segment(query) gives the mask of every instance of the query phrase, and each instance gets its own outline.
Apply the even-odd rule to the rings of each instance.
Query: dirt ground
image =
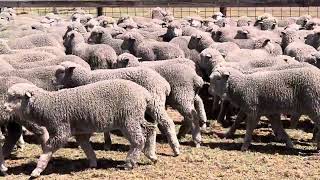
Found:
[[[295,145],[295,149],[286,149],[284,143],[280,143],[276,141],[267,121],[262,121],[254,134],[254,141],[248,152],[241,152],[240,149],[244,134],[244,125],[236,134],[235,139],[220,139],[217,135],[227,130],[222,128],[218,124],[214,123],[203,134],[203,143],[201,148],[193,148],[190,135],[181,141],[181,149],[182,153],[179,157],[174,157],[168,144],[164,142],[164,137],[158,135],[157,151],[159,162],[153,165],[143,154],[139,162],[139,167],[133,170],[124,170],[120,167],[124,162],[129,147],[128,143],[124,138],[114,135],[113,140],[112,150],[108,151],[103,151],[103,138],[102,134],[97,134],[91,138],[92,143],[98,158],[98,169],[88,169],[88,163],[82,150],[79,149],[73,138],[66,146],[55,153],[47,168],[39,179],[139,179],[269,179],[320,179],[320,166],[319,159],[313,158],[312,154],[316,152],[315,144],[311,142],[312,132],[307,133],[303,128],[310,130],[310,123],[307,119],[299,123],[298,130],[287,130]],[[38,158],[41,152],[39,145],[27,143],[23,150],[18,150],[12,154],[12,157],[6,161],[10,175],[5,179],[27,179],[35,166]],[[170,110],[170,114],[178,124],[181,118],[176,112]],[[27,142],[31,141],[33,137],[27,137]],[[285,120],[284,125],[289,124]]]

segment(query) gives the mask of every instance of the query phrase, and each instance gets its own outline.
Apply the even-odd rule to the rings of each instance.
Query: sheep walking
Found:
[[[111,68],[112,64],[116,61],[117,56],[116,53],[113,48],[108,45],[104,44],[99,44],[93,45],[85,43],[83,36],[79,33],[75,31],[70,31],[67,35],[64,40],[64,45],[66,48],[66,52],[72,52],[73,55],[76,55],[83,59],[90,64],[91,68],[94,69],[100,69]]]
[[[313,119],[317,127],[320,127],[319,114],[319,100],[318,95],[320,90],[319,81],[319,71],[314,67],[295,68],[276,71],[266,71],[249,74],[244,74],[233,68],[222,67],[215,70],[210,77],[211,81],[209,91],[219,94],[223,99],[227,99],[235,106],[240,108],[240,112],[247,114],[246,133],[244,143],[240,149],[244,151],[248,149],[252,139],[252,133],[258,122],[260,116],[267,115],[282,114],[280,113],[289,114],[299,113],[307,115]],[[286,133],[282,130],[282,134],[288,147],[292,147],[292,142]],[[277,123],[276,128],[281,129],[281,123],[278,122],[279,119],[270,118],[271,122]],[[320,141],[317,141],[317,147],[320,148]],[[319,132],[316,136],[319,137]]]
[[[170,93],[170,86],[168,82],[162,77],[157,73],[150,69],[146,68],[142,68],[136,67],[121,69],[107,69],[95,70],[91,71],[71,62],[65,62],[61,64],[62,67],[56,70],[55,76],[56,78],[56,86],[66,88],[71,88],[92,83],[103,80],[120,79],[124,79],[132,81],[140,85],[148,90],[152,96],[152,100],[155,107],[154,112],[148,115],[155,121],[158,122],[160,127],[164,132],[167,137],[169,143],[174,152],[175,157],[180,154],[179,147],[179,143],[176,136],[176,133],[173,121],[168,115],[165,110],[165,106],[166,98]],[[107,142],[111,142],[108,134],[106,134],[106,149],[112,145]]]
[[[207,117],[205,113],[203,102],[198,93],[200,89],[204,83],[201,77],[197,75],[195,69],[195,65],[192,61],[184,59],[175,59],[162,61],[150,62],[151,61],[139,63],[137,58],[130,54],[126,53],[119,56],[117,60],[117,64],[114,66],[119,68],[123,67],[134,66],[151,68],[157,72],[163,77],[167,80],[171,87],[171,93],[167,98],[166,103],[178,111],[184,118],[184,124],[180,129],[178,134],[178,138],[184,137],[191,129],[192,131],[193,142],[194,142],[196,147],[200,147],[201,139],[200,128],[201,124],[205,124],[207,121]],[[189,64],[192,63],[193,65]]]
[[[31,177],[38,177],[47,166],[53,154],[67,142],[68,138],[74,135],[77,141],[85,153],[90,162],[90,167],[97,167],[97,162],[95,154],[89,142],[89,139],[93,132],[103,132],[115,129],[119,129],[129,141],[131,145],[127,156],[126,163],[127,168],[135,168],[141,151],[153,162],[157,161],[154,145],[155,145],[155,124],[148,122],[144,119],[144,114],[154,108],[151,99],[150,93],[145,89],[135,83],[125,80],[107,80],[80,87],[53,92],[46,91],[33,85],[21,83],[14,85],[8,89],[8,100],[5,106],[7,111],[24,119],[44,127],[48,130],[49,136],[45,144],[42,148],[43,152],[38,161],[37,166],[32,172]]]

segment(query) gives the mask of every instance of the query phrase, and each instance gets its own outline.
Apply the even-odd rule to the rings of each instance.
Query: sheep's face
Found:
[[[72,76],[73,72],[76,67],[74,66],[70,66],[64,67],[66,66],[62,66],[58,68],[57,69],[55,73],[55,79],[53,83],[56,88],[59,89],[68,88],[72,88],[76,86],[72,83]]]
[[[8,97],[6,102],[4,105],[7,112],[15,114],[19,116],[20,116],[25,112],[29,112],[29,103],[33,102],[32,101],[33,93],[32,93],[36,86],[28,84],[22,83],[14,85],[8,89],[8,94],[7,92]]]
[[[97,31],[92,31],[89,38],[88,39],[88,43],[91,44],[101,44],[102,34],[104,33]]]
[[[173,37],[177,37],[182,36],[182,29],[176,26],[171,26],[169,25],[167,32],[169,34],[173,36]]]
[[[219,68],[216,68],[210,76],[210,86],[208,90],[211,95],[218,95],[223,98],[226,98],[227,94],[227,90],[229,85],[228,86],[228,81],[230,74],[228,71],[218,67]]]
[[[190,25],[190,26],[199,28],[200,26],[201,28],[202,22],[200,20],[192,19],[189,21]]]
[[[194,34],[193,34],[190,39],[188,46],[189,49],[196,49],[198,46],[202,38],[202,35],[198,33]]]
[[[136,66],[137,63],[139,63],[138,57],[137,59],[134,55],[128,53],[124,53],[124,54],[119,55],[117,59],[117,61],[113,66],[112,68],[114,69],[119,68],[131,67]]]

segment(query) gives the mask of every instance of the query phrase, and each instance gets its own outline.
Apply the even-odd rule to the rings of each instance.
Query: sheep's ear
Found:
[[[265,39],[262,45],[264,47],[265,46],[270,42],[272,41],[269,39]]]
[[[212,56],[213,55],[209,54],[204,55],[209,58],[212,58]]]
[[[124,60],[123,58],[123,62],[125,65],[126,67],[129,63],[129,58],[125,58]]]
[[[230,72],[223,72],[222,75],[223,78],[228,79],[230,75]]]
[[[75,35],[76,34],[72,33],[70,35],[70,39],[73,39]]]
[[[25,97],[30,98],[32,97],[32,94],[30,92],[26,92],[25,95]]]
[[[75,66],[71,66],[66,68],[66,72],[71,73],[73,72],[76,67]]]

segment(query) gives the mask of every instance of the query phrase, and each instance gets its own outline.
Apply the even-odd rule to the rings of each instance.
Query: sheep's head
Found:
[[[282,30],[280,37],[282,38],[281,43],[281,45],[283,49],[287,47],[288,44],[295,41],[296,39],[296,31],[292,29],[287,29],[283,31]]]
[[[223,19],[221,18],[225,17],[223,13],[219,12],[215,12],[212,16],[213,19],[216,20]]]
[[[210,76],[210,86],[208,90],[211,95],[218,95],[224,99],[227,97],[227,91],[229,86],[228,79],[229,81],[230,71],[229,72],[228,68],[224,67],[220,66],[222,67],[216,67],[215,69]]]
[[[277,24],[277,19],[273,18],[269,18],[267,19],[263,19],[263,20],[259,22],[260,28],[262,30],[272,30],[276,28]]]
[[[296,20],[296,24],[301,25],[303,28],[309,20],[313,18],[309,15],[303,15],[301,16]]]
[[[53,83],[57,89],[67,88],[71,88],[76,87],[83,84],[78,84],[81,83],[74,79],[74,74],[76,70],[77,76],[77,77],[81,78],[81,76],[86,77],[87,73],[88,75],[88,70],[75,63],[68,61],[64,61],[66,62],[62,62],[56,70],[55,74],[55,78],[53,81]]]
[[[152,9],[152,19],[157,19],[164,20],[162,19],[168,15],[168,12],[165,10],[159,7],[155,7],[157,8]]]
[[[200,33],[194,33],[193,35],[192,33],[188,46],[189,49],[197,49],[198,46],[200,42],[203,37],[204,36]]]
[[[115,27],[116,23],[115,19],[114,19],[111,17],[107,17],[103,18],[103,19],[98,22],[100,22],[100,26],[105,27],[103,28],[111,27],[109,28]]]
[[[122,49],[129,50],[129,51],[133,50],[133,45],[134,47],[135,43],[140,43],[144,38],[140,33],[136,32],[126,32],[128,33],[124,34],[123,39],[124,40],[121,46]]]
[[[171,35],[173,37],[177,37],[182,36],[182,29],[180,24],[178,23],[173,23],[169,24],[169,25],[167,29],[167,34]]]
[[[119,68],[132,67],[139,66],[139,59],[133,55],[128,53],[124,53],[120,55],[119,55],[117,59],[117,62],[114,64],[112,68],[115,69]]]
[[[225,61],[223,57],[218,50],[211,48],[206,48],[208,49],[204,49],[200,54],[200,56],[201,60],[199,65],[202,70],[203,68],[206,78],[207,76],[208,78],[217,64]],[[207,78],[205,79],[209,80]]]
[[[96,26],[98,27],[93,28],[93,29],[90,34],[90,37],[88,39],[88,43],[97,44],[101,44],[102,36],[105,32],[104,32],[102,27]]]
[[[33,96],[34,92],[42,90],[34,85],[25,83],[19,83],[14,85],[9,88],[7,93],[8,97],[6,102],[4,106],[5,106],[5,110],[10,113],[16,114],[16,115],[21,116],[26,112],[27,114],[30,110],[29,109],[30,102],[31,104],[33,101]]]
[[[73,30],[78,32],[82,34],[85,34],[87,32],[85,28],[81,23],[77,22],[73,22],[67,26],[67,30],[64,36],[63,35],[63,39],[65,39],[67,34],[71,31],[73,31]]]
[[[99,26],[99,22],[97,21],[98,20],[92,19],[90,20],[86,23],[84,27],[85,27],[87,32],[91,32],[94,27]]]

